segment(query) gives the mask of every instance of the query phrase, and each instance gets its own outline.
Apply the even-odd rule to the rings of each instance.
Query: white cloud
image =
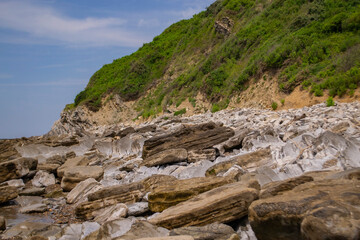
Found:
[[[116,18],[96,18],[90,17],[79,19],[63,15],[59,12],[52,8],[37,5],[28,1],[2,1],[0,4],[0,28],[8,29],[16,31],[20,33],[26,33],[26,40],[32,43],[38,41],[42,43],[45,41],[54,44],[63,44],[77,46],[121,46],[136,47],[149,40],[147,37],[132,31],[126,29],[127,20]],[[1,36],[2,41],[19,41],[19,37],[7,36]]]

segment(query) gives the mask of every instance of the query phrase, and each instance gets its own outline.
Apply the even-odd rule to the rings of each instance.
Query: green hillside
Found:
[[[144,45],[136,52],[128,56],[115,60],[110,64],[105,65],[92,76],[85,90],[76,96],[74,106],[85,104],[93,111],[100,109],[102,97],[118,94],[125,100],[138,100],[137,110],[145,117],[161,112],[171,105],[178,105],[187,98],[195,104],[194,99],[198,92],[203,93],[213,104],[214,111],[224,108],[228,105],[228,99],[246,89],[249,79],[260,79],[265,72],[269,74],[279,74],[279,88],[283,91],[289,93],[299,84],[308,89],[318,96],[323,95],[323,90],[328,89],[331,96],[349,94],[353,94],[360,82],[360,0],[218,0],[205,11],[198,14],[191,19],[181,21],[172,25],[150,43]],[[231,19],[231,31],[228,35],[215,30],[215,22],[225,19]]]

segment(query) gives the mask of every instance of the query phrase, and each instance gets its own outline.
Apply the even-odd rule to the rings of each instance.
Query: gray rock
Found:
[[[127,205],[128,209],[128,216],[140,216],[149,211],[149,209],[148,202],[136,202],[138,203],[129,204]]]
[[[67,196],[67,203],[71,204],[76,203],[80,203],[86,201],[87,201],[87,197],[88,195],[101,189],[102,185],[93,178],[89,178],[85,180],[76,185],[76,187],[69,192]]]
[[[167,229],[155,226],[146,221],[138,221],[140,222],[136,222],[132,225],[130,230],[123,235],[115,239],[132,240],[148,237],[158,237],[156,238],[168,236],[169,231]]]
[[[96,218],[93,220],[101,224],[105,223],[105,222],[117,220],[123,218],[127,216],[127,213],[128,209],[126,205],[122,203],[121,203],[102,209],[99,211],[95,211],[91,214]]]
[[[52,174],[47,173],[49,172],[45,172],[40,170],[40,171],[37,172],[35,176],[32,180],[32,185],[36,187],[45,187],[56,184],[55,183],[55,176]]]

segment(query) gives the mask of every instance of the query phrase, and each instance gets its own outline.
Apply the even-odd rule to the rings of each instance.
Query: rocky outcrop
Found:
[[[360,201],[358,196],[360,191],[360,186],[357,180],[351,180],[338,179],[334,180],[324,180],[304,183],[287,192],[253,202],[249,209],[249,219],[252,227],[256,235],[259,240],[266,239],[318,239],[321,235],[321,239],[358,239],[360,230],[360,212],[358,208]]]
[[[148,198],[149,202],[149,207],[152,212],[161,212],[164,210],[181,202],[183,202],[200,194],[201,193],[208,191],[212,189],[232,182],[232,180],[230,179],[219,177],[215,177],[211,178],[195,178],[165,182],[159,186],[153,191],[149,194]]]
[[[231,31],[232,28],[234,23],[233,22],[229,17],[223,17],[223,18],[217,21],[215,21],[215,30],[216,32],[227,36],[228,35],[230,35]]]
[[[173,133],[163,135],[154,137],[149,139],[144,142],[143,153],[143,159],[145,160],[151,156],[169,149],[176,149],[183,148],[188,151],[193,150],[199,150],[203,149],[210,148],[215,145],[225,141],[234,135],[233,130],[227,127],[221,126],[211,122],[203,124],[190,126],[185,126],[180,130]]]
[[[221,162],[213,166],[206,171],[206,176],[216,175],[222,172],[224,173],[225,172],[231,168],[232,166],[237,165],[245,169],[257,167],[267,164],[269,164],[271,159],[272,159],[270,147],[266,149],[263,149],[250,153],[238,156],[231,159],[227,161]]]
[[[241,182],[228,184],[203,193],[191,199],[169,208],[165,210],[161,213],[150,219],[150,223],[170,229],[186,226],[190,226],[205,225],[216,222],[226,223],[243,217],[247,215],[249,205],[258,198],[259,190],[248,186],[253,186],[255,182],[249,182],[247,183]]]

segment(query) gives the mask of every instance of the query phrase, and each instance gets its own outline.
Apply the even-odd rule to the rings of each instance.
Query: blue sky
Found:
[[[84,89],[91,75],[105,64],[135,51],[144,43],[150,41],[173,23],[188,18],[209,6],[215,0],[101,0],[25,0],[21,1],[13,0],[0,0],[0,138],[10,138],[36,136],[47,132],[58,118],[65,105],[72,102],[77,93]]]

